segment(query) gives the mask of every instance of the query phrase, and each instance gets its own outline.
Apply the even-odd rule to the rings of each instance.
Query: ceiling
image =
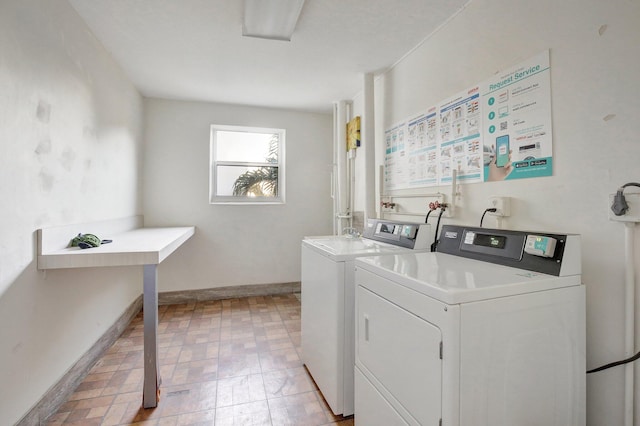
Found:
[[[380,73],[389,68],[462,8],[470,0],[306,0],[291,42],[242,37],[243,0],[68,0],[144,96],[316,111],[330,111],[332,102],[351,98],[361,90],[364,73]]]

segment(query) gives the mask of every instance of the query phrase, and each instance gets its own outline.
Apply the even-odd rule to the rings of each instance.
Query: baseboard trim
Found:
[[[143,301],[141,294],[125,311],[116,321],[98,340],[63,376],[57,383],[53,385],[33,407],[16,425],[21,426],[46,425],[46,419],[57,411],[61,405],[65,403],[89,372],[105,351],[110,348],[137,314],[142,310]]]
[[[242,297],[261,296],[295,293],[300,292],[301,282],[290,282],[288,283],[264,284],[250,285],[230,286],[215,288],[166,292],[159,293],[158,300],[159,305],[163,305],[192,303],[202,301],[226,299]]]

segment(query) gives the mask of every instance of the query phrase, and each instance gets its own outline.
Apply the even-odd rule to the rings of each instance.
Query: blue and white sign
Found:
[[[484,160],[484,181],[492,181],[547,176],[552,176],[552,129],[549,50],[507,71],[498,74],[481,85],[484,128],[483,140]]]

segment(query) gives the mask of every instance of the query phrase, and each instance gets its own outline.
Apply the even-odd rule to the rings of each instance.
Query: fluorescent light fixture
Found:
[[[244,11],[243,36],[269,39],[276,40],[290,41],[305,0],[244,0]]]

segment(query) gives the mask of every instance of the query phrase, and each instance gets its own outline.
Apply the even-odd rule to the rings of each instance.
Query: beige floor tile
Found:
[[[266,372],[270,371],[301,367],[303,364],[295,349],[285,349],[266,352],[260,352],[260,361],[262,372]]]
[[[245,376],[251,374],[258,374],[262,372],[260,365],[260,361],[258,354],[252,353],[254,354],[241,354],[243,355],[234,354],[226,356],[221,356],[219,359],[219,363],[218,378],[225,378],[237,376]]]
[[[162,382],[158,408],[141,409],[143,370],[143,314],[136,317],[113,346],[107,350],[67,401],[48,420],[47,425],[152,425],[171,426],[194,425],[300,425],[307,426],[335,424],[353,426],[353,419],[333,415],[299,357],[300,345],[300,300],[293,295],[280,295],[242,298],[163,306],[159,307],[158,353]]]
[[[267,400],[259,401],[235,405],[216,409],[215,426],[242,426],[247,425],[266,426],[271,425],[271,417]]]
[[[220,379],[218,382],[216,408],[248,403],[257,401],[266,400],[266,396],[262,374],[251,374],[253,375],[230,377],[232,378]]]

